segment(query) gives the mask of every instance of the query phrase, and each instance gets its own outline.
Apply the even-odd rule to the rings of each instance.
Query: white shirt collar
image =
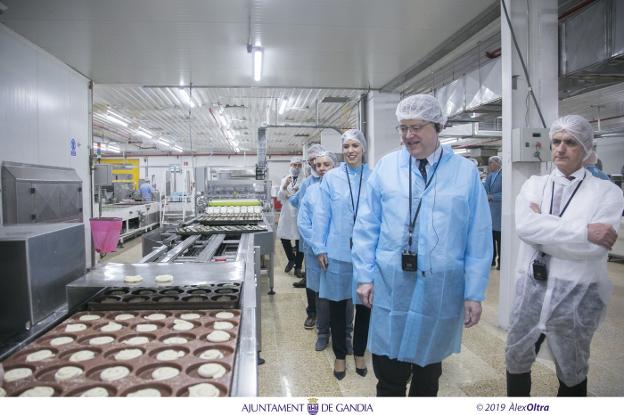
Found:
[[[585,174],[585,169],[582,165],[579,169],[571,174],[574,178],[573,180],[567,182],[571,183],[574,183],[578,181],[583,179]],[[563,178],[567,177],[556,167],[555,167],[552,172],[553,178]]]

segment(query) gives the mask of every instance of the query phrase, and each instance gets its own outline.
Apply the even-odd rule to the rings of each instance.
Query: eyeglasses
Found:
[[[408,131],[414,134],[421,132],[423,128],[432,123],[429,122],[421,125],[406,126],[408,125],[399,125],[394,128],[402,135],[407,135]]]

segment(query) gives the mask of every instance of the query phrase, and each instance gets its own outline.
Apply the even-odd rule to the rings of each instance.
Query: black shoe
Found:
[[[329,337],[328,335],[326,336],[319,336],[315,344],[315,351],[322,351],[327,348],[329,341]]]
[[[306,282],[305,278],[302,279],[292,284],[293,287],[298,288],[306,288]]]
[[[304,323],[304,328],[309,330],[314,328],[315,327],[316,319],[315,317],[307,317]]]
[[[302,272],[300,268],[295,268],[294,274],[296,277],[303,278],[305,277],[305,272]]]
[[[363,377],[366,377],[367,373],[367,369],[366,367],[364,368],[356,368],[355,370],[357,374]]]
[[[335,370],[333,370],[333,373],[336,379],[339,380],[343,380],[346,375],[346,370],[344,371],[339,372]]]
[[[289,273],[291,271],[295,264],[294,265],[294,261],[289,261],[284,270],[285,273]]]

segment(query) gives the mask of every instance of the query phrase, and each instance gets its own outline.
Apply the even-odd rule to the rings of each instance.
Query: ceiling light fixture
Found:
[[[440,139],[440,143],[443,144],[449,144],[456,143],[460,140],[457,138],[448,138],[444,139]]]
[[[461,148],[463,149],[455,149],[453,150],[455,154],[464,154],[469,152],[469,149]]]
[[[282,100],[278,111],[279,115],[283,115],[286,109],[287,104],[288,102],[287,100],[282,98]]]
[[[142,136],[146,138],[150,139],[152,138],[152,134],[147,130],[146,130],[141,127],[139,127],[135,132],[135,134]]]
[[[263,51],[263,48],[259,46],[254,46],[252,49],[253,61],[253,65],[254,81],[258,82],[261,80],[262,76]]]
[[[186,89],[180,88],[179,91],[179,93],[183,100],[185,104],[189,106],[190,108],[194,108],[195,106],[195,104],[188,92],[187,93]]]
[[[120,125],[124,127],[128,127],[128,123],[117,117],[111,114],[107,113],[105,116],[106,119],[116,124]]]
[[[178,145],[174,145],[173,148],[175,151],[179,152],[183,152],[183,149],[179,146]]]

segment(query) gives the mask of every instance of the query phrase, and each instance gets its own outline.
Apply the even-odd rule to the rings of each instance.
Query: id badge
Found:
[[[402,254],[402,270],[406,272],[416,272],[417,270],[417,254],[413,253],[409,251],[404,251]]]
[[[547,268],[545,263],[538,260],[534,260],[532,265],[533,271],[533,276],[535,280],[542,281],[546,281],[548,277],[548,273]]]

